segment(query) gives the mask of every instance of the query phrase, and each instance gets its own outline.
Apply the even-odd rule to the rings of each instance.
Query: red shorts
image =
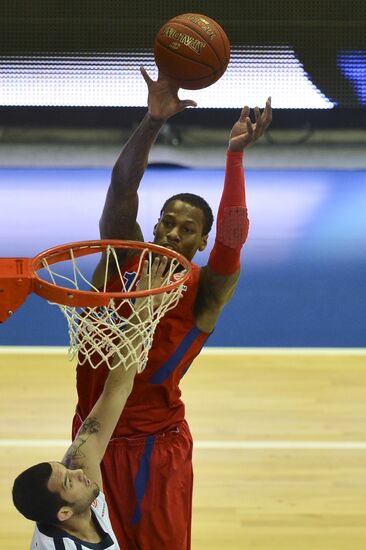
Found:
[[[114,531],[122,550],[190,550],[193,477],[192,460],[192,439],[187,422],[183,421],[178,426],[156,434],[131,438],[117,438],[110,441],[102,465],[103,487],[108,503],[109,513]],[[80,418],[75,416],[73,429],[75,434],[81,423]]]

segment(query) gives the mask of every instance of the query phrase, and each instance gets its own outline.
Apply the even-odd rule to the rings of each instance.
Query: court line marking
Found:
[[[244,441],[234,440],[198,440],[194,442],[194,449],[217,450],[225,449],[234,450],[279,450],[283,449],[294,450],[366,450],[366,441],[321,441],[306,440],[302,441],[280,440],[273,441],[259,440]],[[30,448],[61,447],[66,449],[71,445],[71,440],[53,439],[0,439],[0,447],[5,448]]]
[[[258,355],[262,356],[271,355],[312,355],[335,356],[366,356],[366,348],[302,348],[266,347],[262,348],[254,347],[207,347],[202,350],[200,355],[206,355],[210,356],[215,355]],[[63,346],[0,346],[0,354],[36,354],[63,355],[67,356],[67,352],[68,348]]]

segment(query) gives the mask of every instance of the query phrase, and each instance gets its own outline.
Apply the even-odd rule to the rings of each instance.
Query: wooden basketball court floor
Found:
[[[366,548],[366,349],[229,349],[207,348],[192,366],[181,385],[195,442],[194,460],[195,472],[192,545],[193,550],[251,549],[262,550],[360,550]],[[0,505],[0,549],[5,550],[28,549],[33,525],[18,514],[11,502],[12,479],[23,469],[39,461],[60,459],[67,444],[75,401],[74,365],[67,362],[65,350],[56,348],[3,348],[0,355],[1,415],[0,442],[0,470],[1,482]]]

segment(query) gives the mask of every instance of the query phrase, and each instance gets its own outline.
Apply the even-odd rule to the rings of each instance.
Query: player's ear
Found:
[[[73,514],[73,511],[71,507],[69,506],[62,506],[57,513],[57,518],[59,522],[62,522],[67,520],[70,519]]]
[[[201,239],[201,242],[199,246],[199,251],[203,251],[206,247],[208,242],[208,235],[203,235]]]

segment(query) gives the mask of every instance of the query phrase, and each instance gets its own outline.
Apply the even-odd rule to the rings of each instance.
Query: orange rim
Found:
[[[168,292],[185,283],[190,276],[191,264],[187,259],[175,251],[155,244],[136,241],[110,240],[89,240],[59,245],[48,249],[35,256],[31,261],[31,268],[33,284],[32,289],[34,293],[49,301],[74,307],[92,307],[105,306],[113,299],[136,298]],[[122,292],[99,292],[80,290],[62,287],[44,280],[37,274],[37,270],[45,268],[42,263],[45,259],[49,265],[63,261],[69,261],[71,249],[75,258],[102,252],[109,246],[116,248],[148,250],[178,261],[187,272],[179,279],[171,284],[150,290]]]

